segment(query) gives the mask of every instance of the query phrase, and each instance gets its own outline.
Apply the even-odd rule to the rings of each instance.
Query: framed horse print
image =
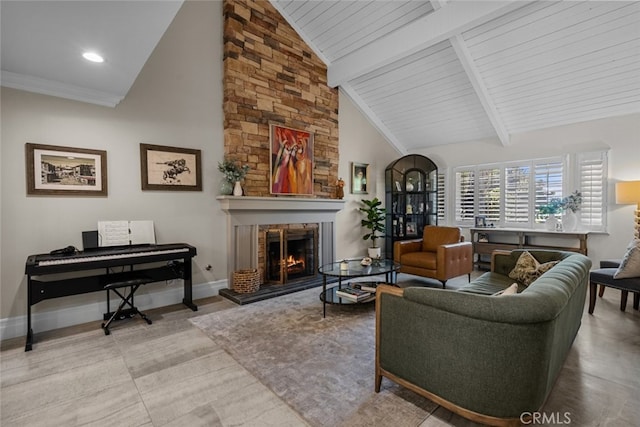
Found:
[[[142,177],[142,190],[185,191],[202,191],[201,166],[201,150],[145,144],[140,144],[141,173]]]

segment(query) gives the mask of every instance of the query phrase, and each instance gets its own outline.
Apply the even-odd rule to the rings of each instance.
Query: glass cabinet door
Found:
[[[393,246],[396,241],[422,238],[424,227],[428,225],[437,225],[437,214],[438,210],[437,201],[437,167],[431,160],[424,156],[418,155],[407,155],[391,163],[385,170],[385,205],[386,211],[385,252],[387,258],[393,258]]]

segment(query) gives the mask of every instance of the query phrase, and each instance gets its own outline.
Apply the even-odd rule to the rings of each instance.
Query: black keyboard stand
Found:
[[[141,312],[135,307],[133,299],[135,293],[140,286],[153,282],[153,279],[149,278],[140,278],[124,281],[111,283],[105,286],[105,290],[114,292],[122,299],[117,309],[113,313],[106,323],[102,323],[102,327],[106,336],[110,334],[109,325],[115,320],[121,320],[128,317],[132,317],[137,314],[149,324],[153,323],[145,314]],[[130,287],[129,295],[125,295],[126,291],[120,292],[119,289]],[[130,308],[128,309],[124,308],[127,304]]]
[[[34,333],[31,316],[32,306],[42,301],[62,297],[104,291],[107,285],[134,279],[153,279],[152,282],[160,282],[177,279],[183,279],[183,296],[182,303],[193,311],[198,311],[192,299],[192,260],[197,254],[196,248],[183,242],[139,247],[110,249],[104,248],[89,252],[81,252],[65,256],[45,254],[29,255],[25,267],[27,277],[27,331],[25,351],[31,351],[34,341]],[[114,313],[109,313],[102,318],[106,322]],[[122,272],[111,272],[117,268],[122,268]],[[125,314],[131,309],[124,309]],[[129,271],[125,271],[125,267],[129,267]],[[104,274],[99,270],[105,269]]]

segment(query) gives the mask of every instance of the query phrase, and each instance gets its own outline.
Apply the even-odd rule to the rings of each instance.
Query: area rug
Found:
[[[390,425],[417,426],[437,408],[435,404],[387,380],[383,380],[381,393],[374,393],[375,308],[373,303],[347,306],[327,306],[327,317],[322,318],[322,303],[319,299],[320,288],[315,288],[304,291],[191,319],[192,323],[201,329],[263,383],[295,410],[313,426],[357,426]]]

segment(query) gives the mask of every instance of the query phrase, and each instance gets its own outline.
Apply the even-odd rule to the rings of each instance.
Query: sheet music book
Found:
[[[132,221],[122,220],[120,221],[98,221],[98,244],[100,247],[129,245],[142,244],[156,244],[153,221]]]

